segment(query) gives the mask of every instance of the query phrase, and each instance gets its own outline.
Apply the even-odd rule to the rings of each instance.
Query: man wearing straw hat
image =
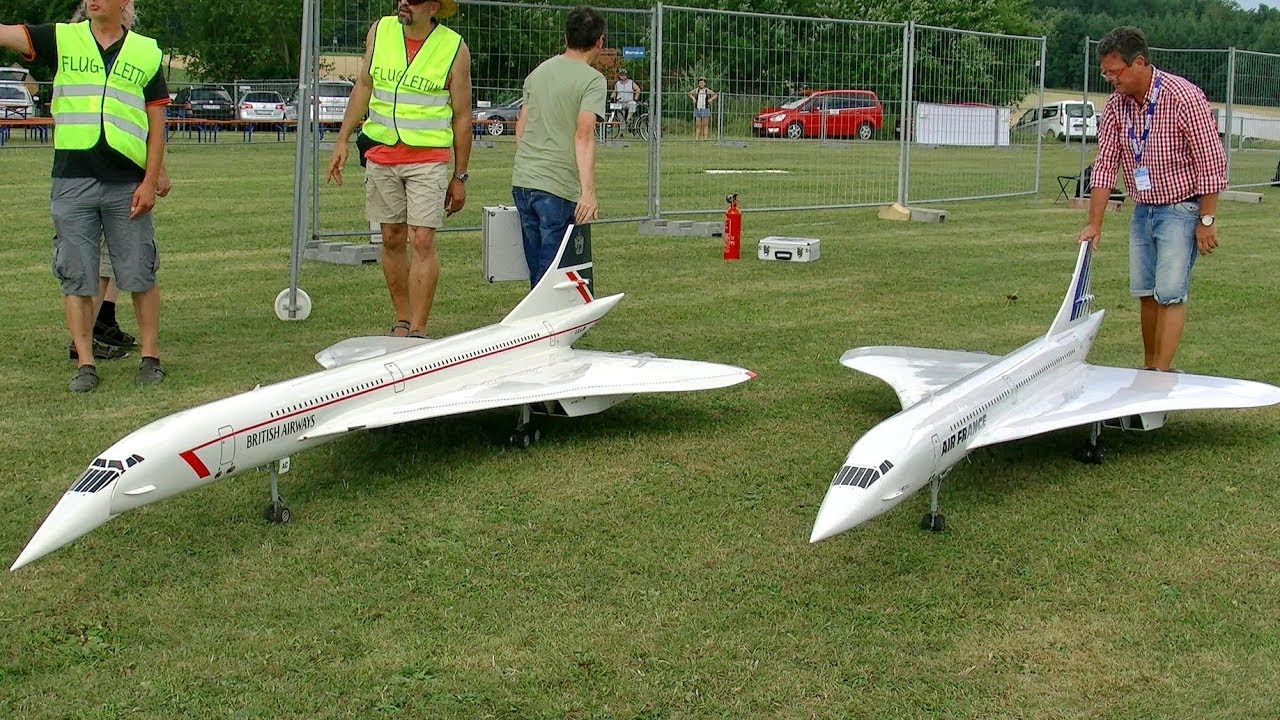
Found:
[[[443,226],[445,216],[461,210],[465,204],[467,171],[472,141],[470,53],[459,34],[438,22],[457,13],[456,0],[399,0],[396,14],[382,18],[369,29],[361,73],[352,92],[329,165],[328,178],[341,186],[350,137],[367,111],[361,134],[377,144],[366,152],[366,217],[381,225],[383,244],[382,267],[397,318],[390,331],[393,336],[424,337],[439,277],[440,263],[435,244],[435,231]],[[451,153],[455,164],[452,173],[448,170]]]

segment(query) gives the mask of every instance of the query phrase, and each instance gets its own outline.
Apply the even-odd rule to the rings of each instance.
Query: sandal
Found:
[[[407,336],[408,337],[418,339],[427,339],[427,337],[424,330],[420,330],[418,331],[410,331]]]
[[[388,335],[394,337],[407,337],[411,326],[408,320],[398,320],[389,330]]]

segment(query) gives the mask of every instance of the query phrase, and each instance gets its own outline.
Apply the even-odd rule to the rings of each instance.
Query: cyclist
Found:
[[[620,68],[618,74],[618,78],[614,85],[613,97],[615,102],[621,103],[622,120],[625,125],[637,108],[637,99],[641,90],[640,86],[631,78],[625,68]]]

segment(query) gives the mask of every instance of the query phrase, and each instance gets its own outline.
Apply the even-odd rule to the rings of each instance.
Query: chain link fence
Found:
[[[1039,191],[1040,134],[1014,128],[1028,109],[1035,110],[1043,105],[1043,69],[1046,46],[1044,38],[990,34],[909,24],[908,62],[911,72],[906,84],[909,99],[900,200],[906,203],[929,203],[1034,194]]]
[[[726,194],[738,193],[744,211],[855,207],[890,203],[896,199],[900,146],[893,139],[901,101],[901,70],[904,59],[904,30],[899,24],[808,18],[663,6],[659,11],[662,25],[658,187],[653,209],[655,216],[723,212]],[[698,81],[703,76],[715,97],[709,107],[716,128],[703,139],[695,138]]]

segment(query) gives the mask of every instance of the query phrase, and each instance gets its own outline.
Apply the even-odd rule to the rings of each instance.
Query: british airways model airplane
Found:
[[[1257,382],[1169,372],[1096,366],[1085,361],[1105,312],[1091,312],[1090,273],[1091,247],[1083,242],[1069,290],[1047,334],[1002,357],[989,354],[903,347],[865,347],[847,351],[840,360],[845,366],[878,377],[893,387],[904,409],[872,429],[855,443],[829,486],[812,529],[811,543],[826,539],[882,514],[928,484],[932,491],[930,511],[921,520],[921,528],[942,531],[945,523],[937,508],[941,479],[971,450],[1065,428],[1091,426],[1091,438],[1084,459],[1100,463],[1102,456],[1100,437],[1102,423],[1123,429],[1149,430],[1163,425],[1165,413],[1178,410],[1258,407],[1280,403],[1280,388]]]
[[[520,407],[522,420],[510,441],[526,447],[540,434],[528,423],[533,412],[572,417],[597,413],[637,393],[689,391],[726,387],[754,378],[753,372],[734,366],[633,354],[578,350],[571,345],[624,298],[622,293],[598,299],[593,296],[589,228],[569,227],[548,273],[500,323],[438,340],[384,337],[353,338],[335,344],[315,356],[326,370],[254,390],[165,417],[127,435],[96,458],[60,500],[10,568],[17,569],[65,545],[120,514],[255,467],[271,464],[271,503],[267,508],[267,519],[288,523],[289,513],[279,495],[274,462],[349,432],[495,408]]]

